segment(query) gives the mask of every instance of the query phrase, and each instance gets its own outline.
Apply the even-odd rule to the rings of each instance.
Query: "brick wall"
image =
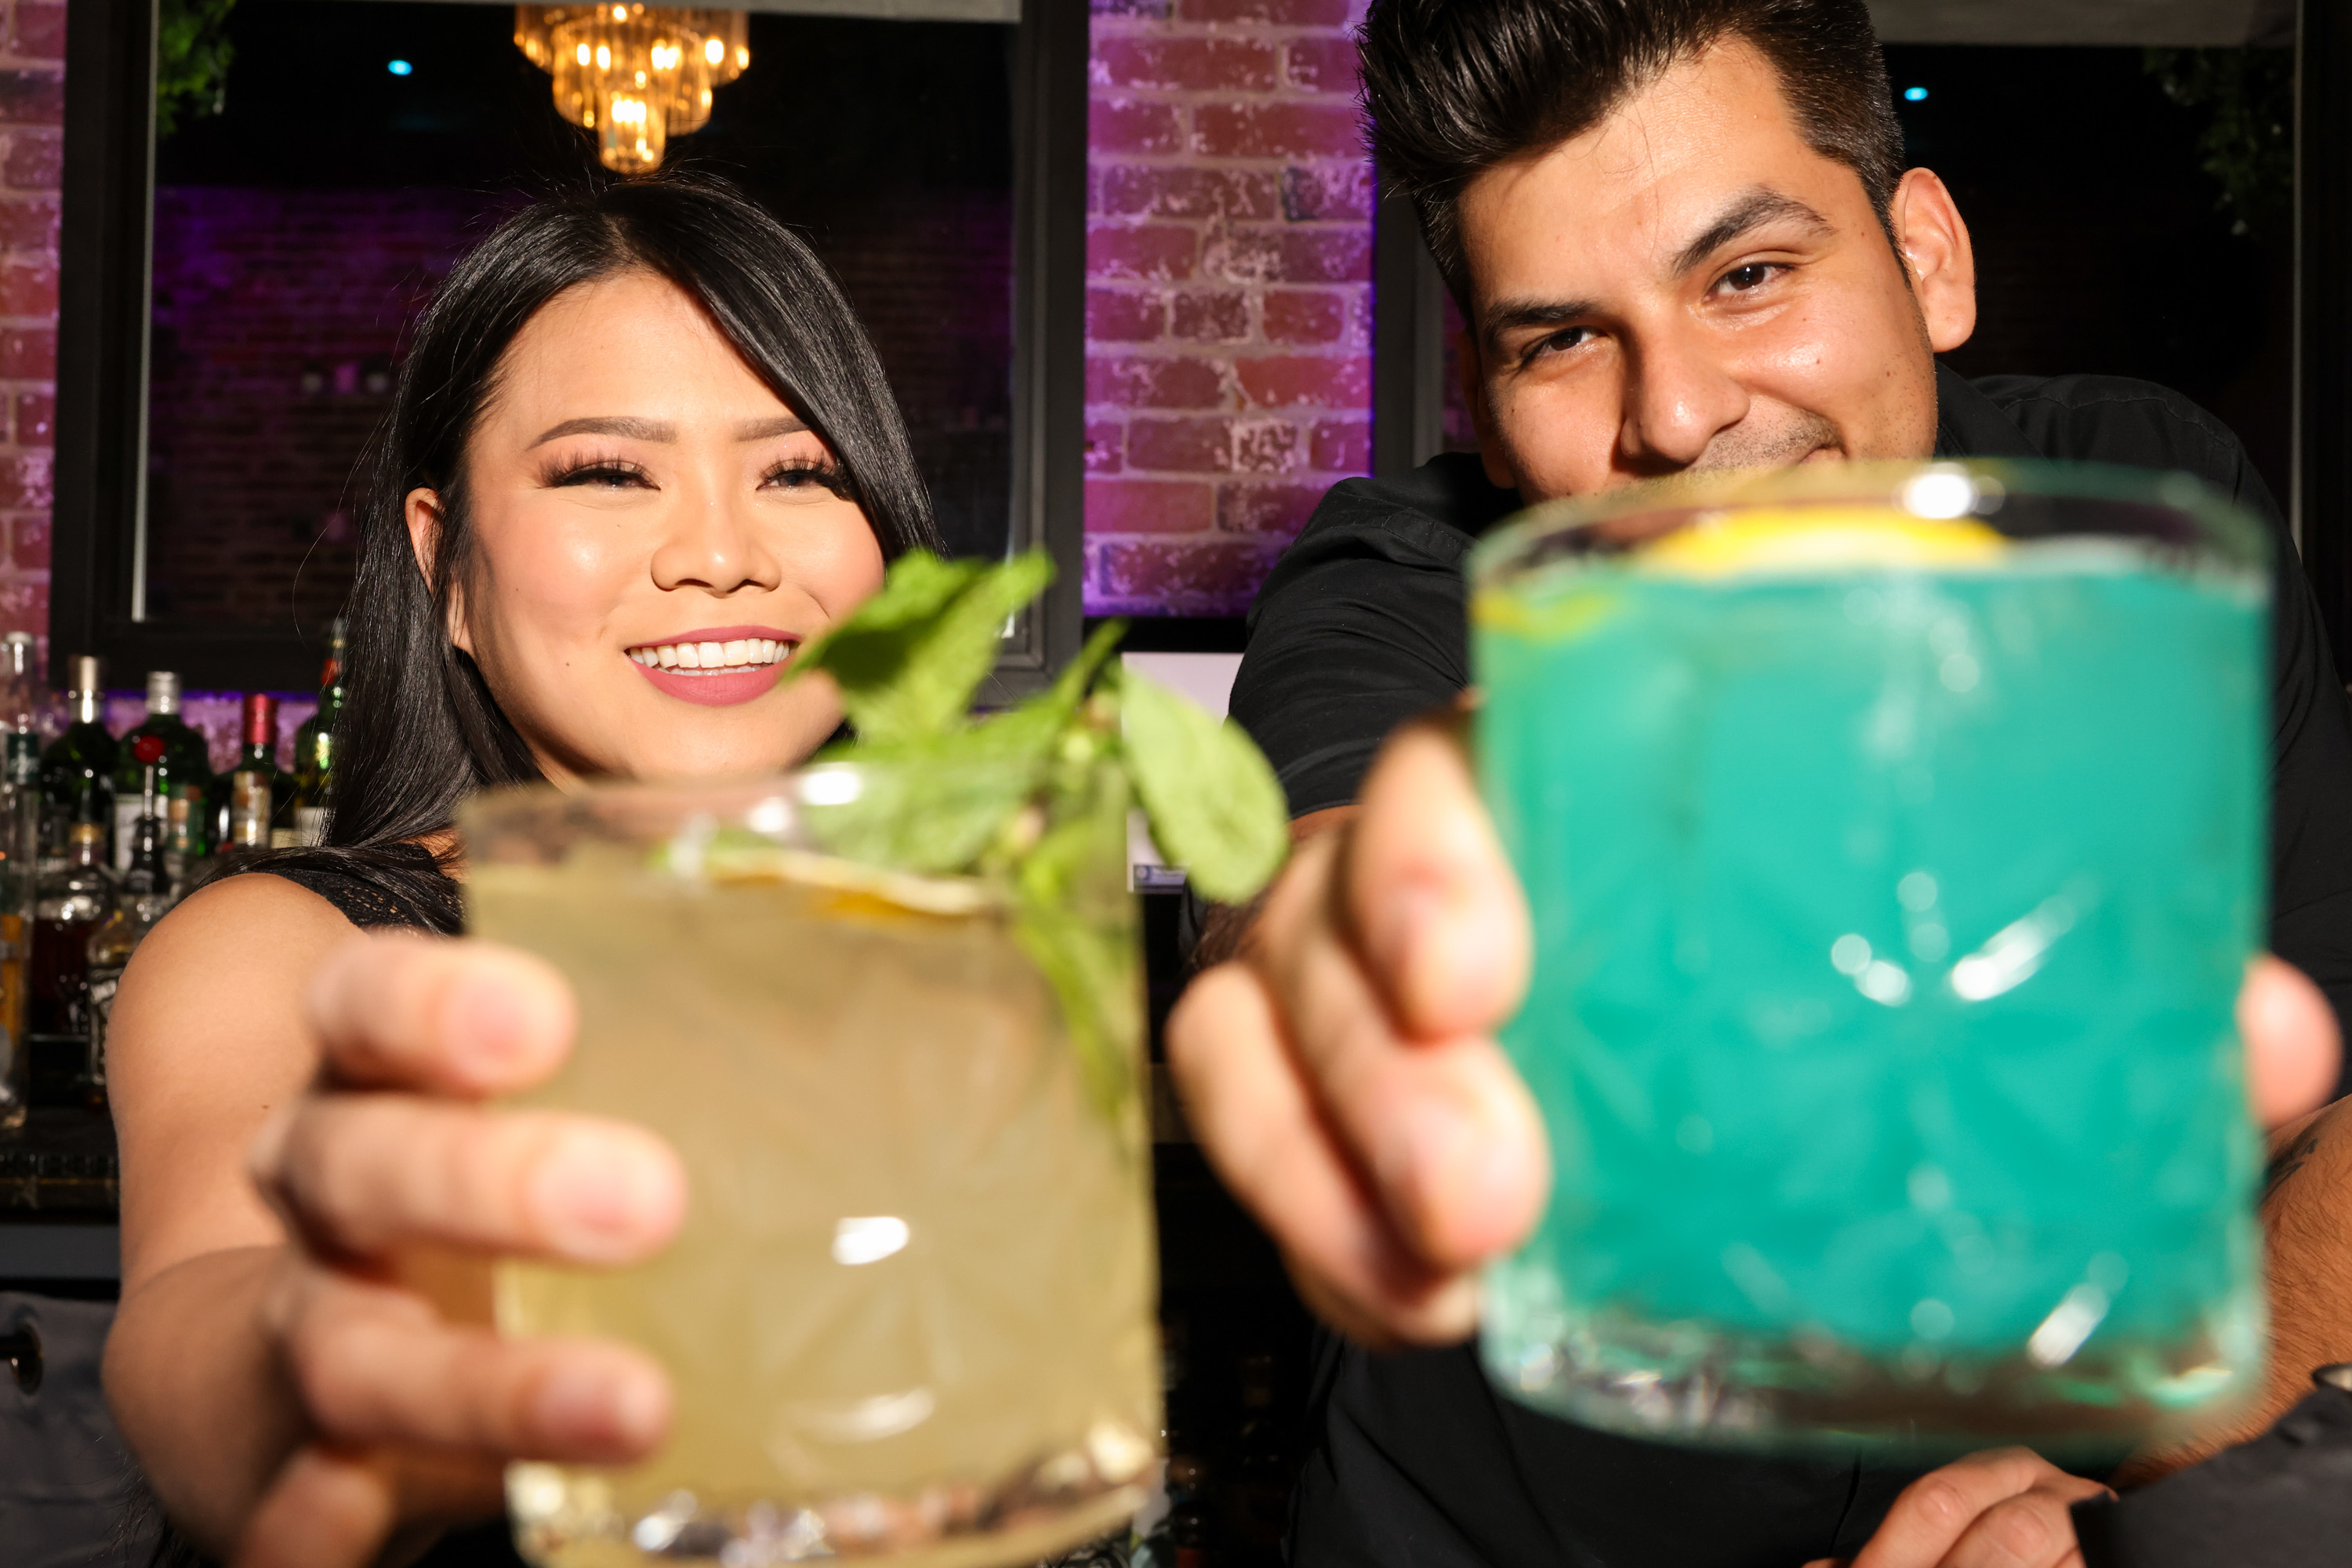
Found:
[[[1094,0],[1088,199],[1087,606],[1090,613],[1240,615],[1267,568],[1332,482],[1369,471],[1373,179],[1360,142],[1352,28],[1361,20],[1362,0]]]
[[[47,641],[57,303],[65,5],[26,0],[0,0],[0,529],[5,529],[5,548],[0,548],[0,630],[27,629]]]

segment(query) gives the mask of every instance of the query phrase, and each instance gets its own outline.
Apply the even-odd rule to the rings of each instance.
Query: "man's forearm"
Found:
[[[299,1405],[262,1322],[262,1305],[280,1248],[260,1246],[201,1254],[145,1280],[121,1302],[105,1352],[105,1382],[110,1406],[142,1469],[173,1521],[213,1555],[226,1556],[241,1522],[303,1434]]]

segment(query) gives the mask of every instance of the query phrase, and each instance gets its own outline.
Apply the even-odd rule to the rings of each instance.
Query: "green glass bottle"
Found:
[[[298,728],[294,749],[294,797],[293,827],[297,844],[316,845],[324,840],[334,763],[334,736],[342,710],[345,695],[342,674],[347,624],[339,617],[332,623],[330,653],[323,668],[317,711]]]
[[[70,828],[77,823],[97,824],[102,837],[113,820],[115,771],[119,745],[103,722],[103,697],[100,659],[84,655],[74,661],[75,678],[68,693],[73,719],[64,732],[43,752],[40,766],[40,786],[43,797],[40,856],[45,865],[61,866],[66,858]]]
[[[198,785],[199,797],[213,779],[205,739],[180,718],[180,680],[173,671],[153,671],[147,677],[147,717],[123,737],[118,748],[113,781],[114,787],[112,864],[118,875],[128,873],[142,809],[143,767],[135,755],[137,740],[151,735],[163,742],[163,751],[155,766],[157,798],[167,800],[187,784]],[[210,844],[191,842],[193,855],[202,855]],[[192,836],[204,834],[205,824],[192,823]]]

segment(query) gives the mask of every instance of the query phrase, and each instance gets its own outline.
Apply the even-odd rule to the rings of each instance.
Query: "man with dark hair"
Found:
[[[1328,495],[1260,594],[1232,710],[1269,755],[1288,795],[1300,849],[1261,908],[1212,918],[1200,975],[1171,1023],[1171,1049],[1192,1120],[1219,1173],[1276,1236],[1309,1304],[1354,1341],[1325,1340],[1315,1381],[1313,1448],[1295,1506],[1293,1555],[1299,1564],[1790,1564],[1863,1552],[1860,1568],[2078,1562],[2067,1507],[2103,1489],[2015,1449],[1918,1474],[1853,1459],[1785,1460],[1656,1446],[1537,1415],[1489,1390],[1464,1338],[1475,1324],[1474,1269],[1531,1226],[1547,1186],[1539,1124],[1491,1039],[1526,974],[1526,916],[1450,739],[1410,720],[1452,702],[1469,679],[1461,563],[1481,530],[1523,505],[1683,471],[1927,456],[2085,459],[2194,472],[2271,522],[2276,552],[2273,948],[2281,957],[2250,980],[2243,1017],[2258,1098],[2273,1123],[2319,1102],[2336,1078],[2334,1012],[2352,1008],[2352,717],[2276,507],[2228,430],[2163,388],[2096,376],[1966,382],[1935,362],[1973,331],[1975,275],[1968,229],[1939,179],[1904,162],[1886,77],[1863,0],[1374,0],[1361,39],[1373,146],[1386,177],[1410,195],[1466,323],[1463,376],[1481,447],[1391,480],[1348,480]],[[2294,1402],[2319,1363],[2352,1358],[2338,1223],[2312,1195],[2352,1191],[2352,1138],[2333,1138],[2333,1110],[2294,1127],[2298,1166],[2265,1203],[2273,1242],[2274,1376],[2262,1423]],[[1362,1345],[1445,1346],[1381,1355]]]

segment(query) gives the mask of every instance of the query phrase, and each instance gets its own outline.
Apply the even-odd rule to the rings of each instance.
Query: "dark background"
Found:
[[[313,625],[334,614],[349,586],[352,557],[351,471],[384,411],[404,331],[459,253],[524,201],[597,176],[592,141],[554,112],[550,80],[513,47],[511,6],[242,0],[228,24],[235,54],[221,113],[191,121],[158,144],[149,477],[149,615],[206,621]],[[718,94],[706,129],[670,142],[667,163],[725,174],[803,236],[840,277],[889,370],[949,542],[961,552],[1001,552],[1009,520],[1013,337],[1012,26],[753,16],[749,69]]]

